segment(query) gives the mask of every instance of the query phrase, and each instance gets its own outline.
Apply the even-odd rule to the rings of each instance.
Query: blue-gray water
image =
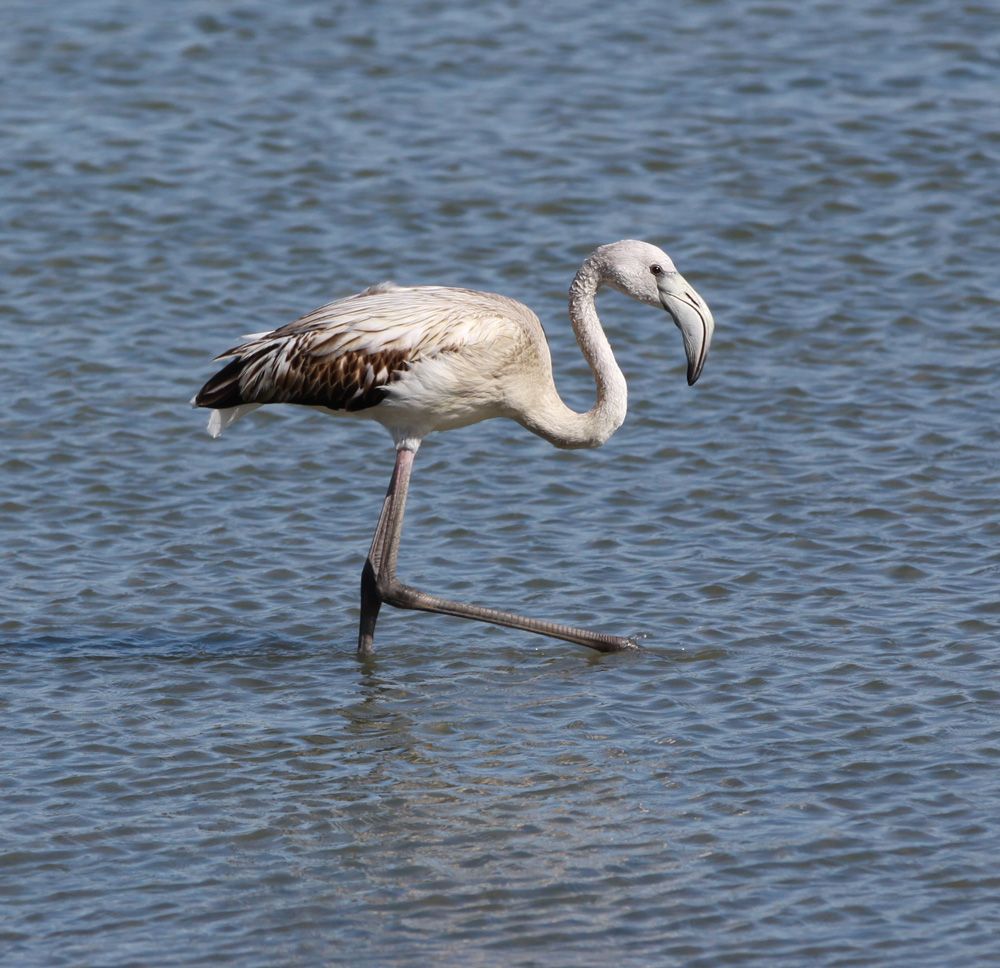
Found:
[[[0,548],[0,961],[13,966],[142,965],[983,965],[1000,957],[996,851],[1000,836],[1000,419],[998,15],[995,6],[946,0],[813,2],[447,3],[25,3],[4,5],[0,334]],[[593,390],[565,318],[565,287],[590,248],[626,236],[660,243],[713,307],[719,329],[702,381],[687,389],[679,337],[664,315],[610,293],[600,307],[630,385],[630,418],[599,451],[559,453],[513,424],[494,422],[428,440],[416,462],[401,575],[435,592],[649,638],[642,653],[602,657],[564,643],[442,617],[383,610],[374,662],[355,659],[358,578],[393,458],[384,432],[303,412],[258,412],[213,442],[187,401],[234,340],[386,277],[497,290],[531,303],[547,325],[562,393],[583,409]]]

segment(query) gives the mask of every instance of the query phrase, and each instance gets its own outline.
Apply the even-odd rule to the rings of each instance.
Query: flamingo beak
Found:
[[[714,330],[714,319],[708,306],[679,272],[671,271],[659,276],[657,283],[661,305],[670,315],[681,332],[687,359],[687,380],[689,387],[699,379],[705,363]]]

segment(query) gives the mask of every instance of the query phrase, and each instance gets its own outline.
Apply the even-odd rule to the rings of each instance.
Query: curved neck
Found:
[[[551,384],[551,395],[534,415],[527,427],[559,448],[597,447],[604,443],[623,423],[627,409],[627,385],[600,322],[595,305],[596,294],[604,280],[599,253],[595,252],[580,267],[569,289],[569,314],[577,341],[593,373],[597,389],[595,405],[585,413],[577,413],[565,405]]]

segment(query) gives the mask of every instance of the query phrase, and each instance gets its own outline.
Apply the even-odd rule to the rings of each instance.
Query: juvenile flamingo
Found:
[[[408,487],[415,454],[426,435],[496,417],[511,418],[559,448],[599,447],[618,429],[626,415],[627,387],[596,313],[595,298],[601,286],[609,286],[641,302],[664,309],[681,331],[687,360],[687,381],[692,386],[702,373],[715,325],[711,311],[662,250],[643,241],[625,240],[597,248],[581,265],[569,289],[569,316],[578,342],[598,385],[596,404],[586,413],[576,413],[562,402],[553,380],[549,348],[539,318],[525,305],[497,294],[435,286],[400,287],[387,282],[326,305],[274,331],[253,335],[216,358],[232,360],[205,384],[192,403],[213,410],[207,428],[214,438],[235,420],[262,404],[289,403],[319,408],[330,413],[373,419],[388,429],[396,445],[395,465],[361,579],[360,653],[372,652],[376,622],[382,604],[459,616],[554,637],[606,652],[637,647],[635,640],[432,596],[398,581],[396,570]]]

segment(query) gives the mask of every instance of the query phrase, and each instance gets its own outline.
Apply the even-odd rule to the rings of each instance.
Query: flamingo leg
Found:
[[[358,654],[369,654],[373,653],[374,630],[383,600],[378,587],[378,575],[382,571],[386,539],[390,521],[393,517],[393,507],[396,500],[402,454],[407,453],[412,464],[413,451],[398,451],[396,463],[383,504],[367,559],[363,568],[361,580],[361,611],[358,646]],[[404,509],[409,473],[407,469],[402,494]],[[401,528],[402,508],[397,518]],[[396,543],[398,549],[398,537]]]
[[[374,627],[380,605],[384,602],[398,608],[420,610],[456,616],[544,635],[575,643],[603,652],[613,652],[639,648],[633,639],[579,628],[551,621],[527,617],[491,608],[449,600],[420,591],[399,581],[396,572],[407,494],[414,456],[413,451],[399,449],[392,478],[362,577],[362,610],[358,649],[359,653],[371,653],[373,646]]]

